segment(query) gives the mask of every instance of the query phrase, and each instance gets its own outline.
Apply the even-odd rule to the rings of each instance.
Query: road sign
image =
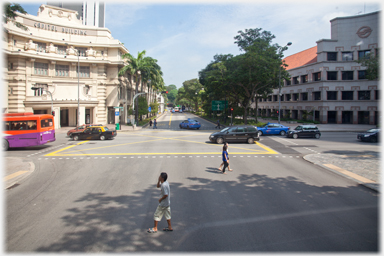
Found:
[[[151,112],[151,107],[148,107],[148,111]]]
[[[119,113],[121,112],[117,111],[115,112],[115,116],[119,116]]]
[[[228,101],[212,101],[212,110],[216,111],[220,111],[223,110],[228,107]]]

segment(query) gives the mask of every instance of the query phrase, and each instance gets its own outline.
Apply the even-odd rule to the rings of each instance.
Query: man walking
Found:
[[[219,127],[218,128],[220,129],[220,120],[217,120],[217,126],[215,128]]]
[[[170,199],[170,188],[169,184],[167,180],[167,173],[163,172],[159,176],[157,184],[157,188],[161,187],[161,198],[157,201],[159,201],[159,204],[154,214],[154,227],[149,229],[147,232],[150,233],[156,233],[158,230],[158,223],[162,218],[164,214],[168,224],[168,227],[163,229],[163,231],[173,231],[171,224],[171,220]]]
[[[152,119],[151,118],[149,123],[151,128],[152,124]]]
[[[157,122],[155,118],[153,124],[154,125],[153,128],[154,130],[156,128],[157,130]]]

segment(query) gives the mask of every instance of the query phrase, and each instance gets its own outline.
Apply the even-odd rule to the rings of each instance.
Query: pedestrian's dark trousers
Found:
[[[228,166],[228,162],[226,161],[224,161],[223,172],[225,172],[225,170]]]

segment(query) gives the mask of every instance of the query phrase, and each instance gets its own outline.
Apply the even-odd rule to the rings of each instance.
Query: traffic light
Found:
[[[232,111],[230,112],[233,112],[233,108],[229,109]]]
[[[278,114],[279,112],[277,109],[276,113]]]
[[[55,116],[55,111],[52,111],[52,115]]]
[[[163,91],[160,93],[164,93],[168,94],[168,91]]]

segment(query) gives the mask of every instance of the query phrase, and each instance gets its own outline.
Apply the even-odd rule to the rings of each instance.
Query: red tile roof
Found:
[[[298,67],[317,62],[317,46],[313,47],[293,55],[287,56],[287,57],[283,59],[288,66],[285,68],[288,70]]]

